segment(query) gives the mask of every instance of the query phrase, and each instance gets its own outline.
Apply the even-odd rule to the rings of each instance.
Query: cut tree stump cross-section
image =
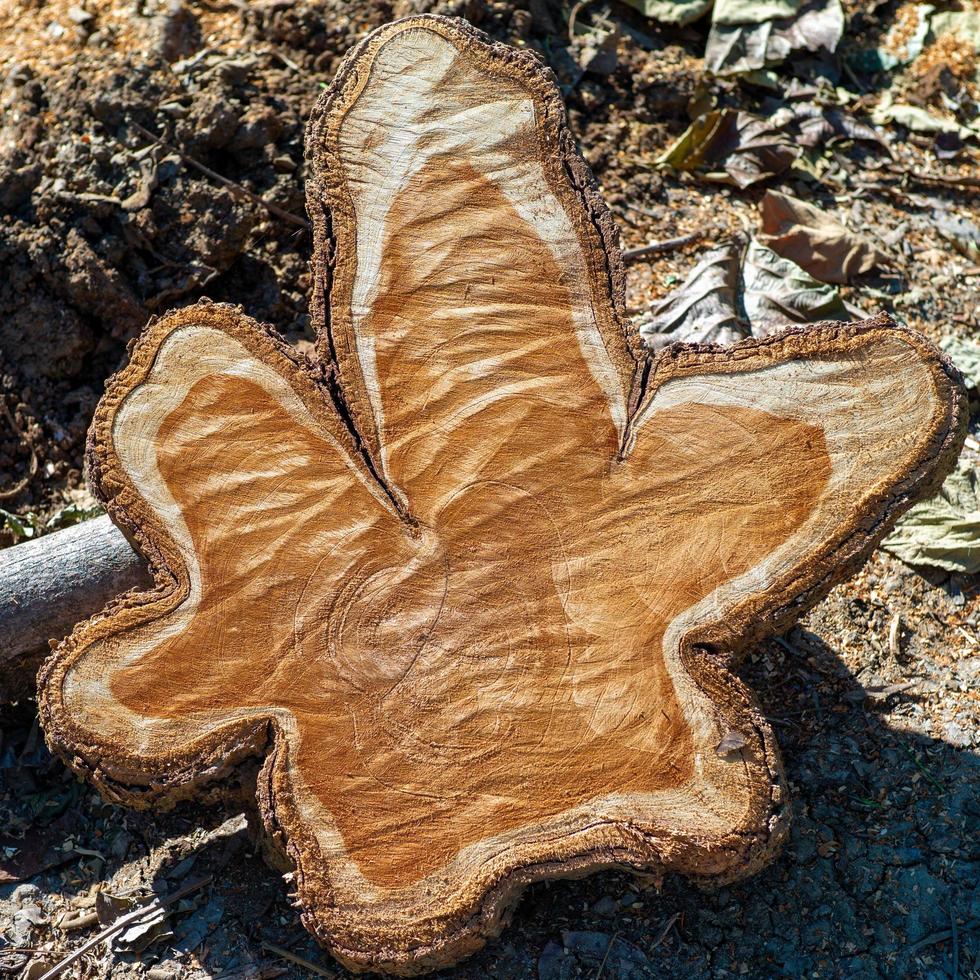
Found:
[[[100,402],[91,433],[90,475],[110,515],[148,560],[156,583],[79,626],[45,663],[40,679],[41,716],[51,745],[110,799],[146,807],[233,785],[251,759],[262,758],[257,801],[273,846],[292,869],[305,924],[346,965],[410,974],[456,961],[497,932],[516,896],[529,882],[616,866],[729,878],[762,865],[785,827],[785,801],[774,735],[730,667],[748,642],[787,625],[862,561],[902,509],[940,483],[963,436],[963,398],[950,366],[926,340],[880,317],[854,325],[828,324],[726,349],[672,346],[650,360],[623,316],[623,268],[613,223],[570,136],[553,77],[531,55],[494,44],[461,22],[418,16],[379,28],[352,52],[308,123],[309,203],[315,238],[313,307],[320,363],[312,364],[235,308],[203,302],[152,322]]]

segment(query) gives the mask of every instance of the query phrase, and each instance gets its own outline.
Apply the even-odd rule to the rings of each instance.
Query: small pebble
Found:
[[[608,895],[604,895],[593,904],[592,911],[601,916],[612,915],[617,909],[617,904],[613,898]]]
[[[970,746],[972,742],[972,734],[956,722],[949,722],[945,727],[945,740],[950,744],[958,748],[965,748]]]

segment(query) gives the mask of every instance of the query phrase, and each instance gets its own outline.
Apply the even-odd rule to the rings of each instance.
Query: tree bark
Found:
[[[900,512],[939,484],[956,457],[965,427],[964,397],[950,365],[928,341],[880,316],[856,325],[824,324],[724,349],[676,344],[649,358],[624,316],[622,263],[613,222],[572,140],[553,78],[532,55],[494,44],[461,22],[421,16],[381,27],[353,51],[310,118],[308,206],[314,227],[312,314],[319,338],[315,364],[234,307],[201,302],[151,323],[99,403],[89,441],[92,487],[156,572],[156,590],[127,596],[71,634],[39,674],[39,709],[49,744],[110,799],[145,807],[241,784],[239,768],[261,757],[256,800],[274,849],[291,865],[305,924],[342,961],[356,968],[415,974],[457,961],[497,932],[528,882],[617,866],[730,879],[766,862],[787,826],[786,802],[775,736],[731,666],[749,642],[789,624],[864,560]]]
[[[147,589],[152,583],[146,565],[108,516],[102,516],[0,551],[0,703],[31,692],[34,672],[42,656],[49,651],[49,640],[61,641],[77,623],[101,611],[111,599],[130,589]]]

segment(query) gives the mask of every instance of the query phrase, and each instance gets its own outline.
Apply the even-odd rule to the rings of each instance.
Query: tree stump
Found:
[[[767,859],[786,825],[785,794],[773,733],[731,667],[745,644],[790,623],[860,563],[904,508],[940,483],[963,439],[963,398],[950,366],[930,343],[881,316],[854,326],[827,324],[725,349],[676,345],[649,359],[623,316],[623,275],[614,225],[571,139],[553,77],[533,57],[490,42],[463,23],[421,16],[381,27],[353,51],[308,123],[318,361],[312,364],[237,309],[203,302],[151,323],[99,404],[91,435],[90,473],[109,514],[148,559],[156,585],[78,627],[47,661],[40,679],[41,714],[50,745],[110,799],[146,808],[234,784],[244,763],[259,755],[258,804],[272,842],[291,867],[305,924],[345,964],[411,975],[458,960],[499,930],[519,891],[530,882],[614,867],[722,878],[750,872]]]

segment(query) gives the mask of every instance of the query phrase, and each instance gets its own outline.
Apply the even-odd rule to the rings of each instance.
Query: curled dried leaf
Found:
[[[744,293],[743,303],[754,336],[765,336],[791,325],[814,323],[829,320],[847,321],[851,318],[836,288],[814,278],[794,262],[778,255],[772,250],[754,240],[749,243],[744,259],[742,273]]]
[[[702,179],[745,187],[787,170],[799,154],[787,135],[767,120],[749,113],[730,109],[710,110],[698,118],[658,161],[659,165],[668,165],[676,169],[697,172]]]
[[[702,343],[730,344],[748,336],[748,327],[736,312],[739,275],[740,246],[733,241],[704,252],[698,263],[681,286],[662,300],[639,325],[640,335],[650,349],[657,350],[675,341]]]
[[[845,283],[888,263],[887,257],[866,239],[852,232],[828,213],[808,203],[774,191],[767,191],[761,200],[763,242],[780,255],[794,262],[824,283]]]
[[[734,240],[706,252],[681,286],[656,305],[638,324],[639,334],[650,349],[657,350],[676,341],[727,345],[750,336],[763,337],[789,326],[832,320],[849,320],[850,316],[836,288],[816,280],[797,265],[756,241]]]
[[[857,118],[842,108],[831,106],[820,106],[812,102],[803,102],[793,105],[793,120],[800,131],[799,143],[807,147],[822,147],[836,140],[849,139],[858,142],[872,143],[887,149],[887,145],[878,130],[872,125]]]
[[[666,23],[682,26],[692,23],[706,14],[712,8],[712,0],[626,0],[627,3],[651,19]]]
[[[721,76],[746,72],[783,63],[794,51],[835,51],[844,31],[844,14],[839,0],[820,0],[803,6],[798,3],[760,4],[739,1],[716,5],[705,55],[705,69]]]
[[[956,470],[948,477],[937,495],[912,507],[883,542],[882,547],[909,564],[939,567],[947,571],[974,574],[980,572],[980,474],[975,463],[962,458]]]

